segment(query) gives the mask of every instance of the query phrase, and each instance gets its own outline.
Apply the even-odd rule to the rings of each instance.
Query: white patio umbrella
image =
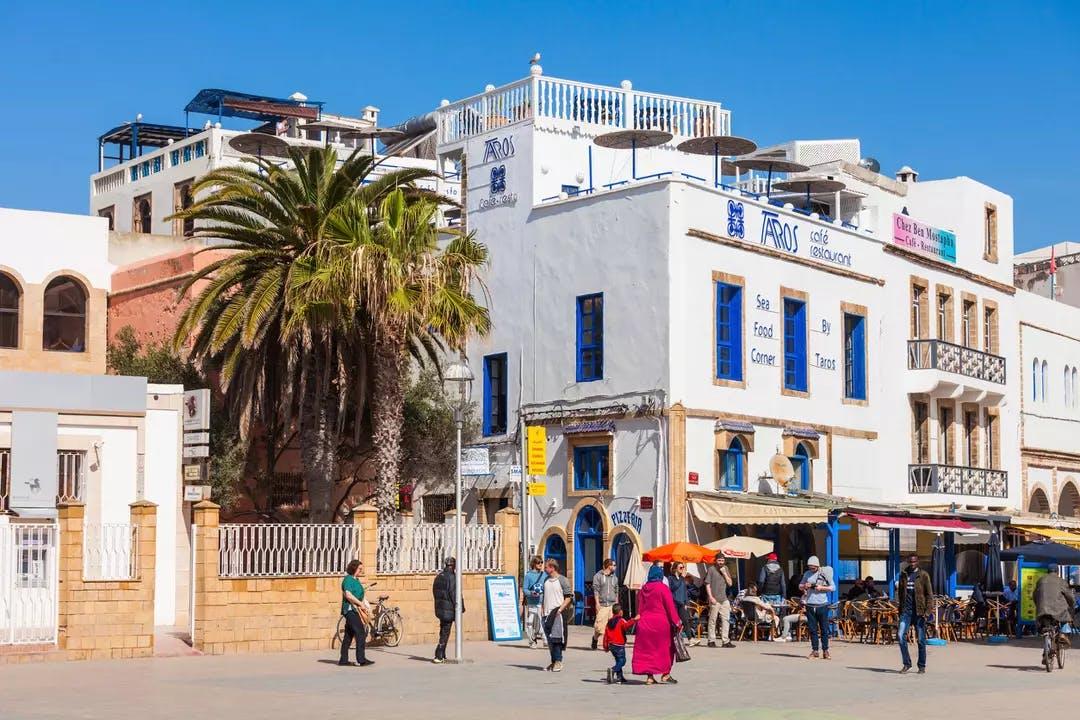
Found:
[[[629,589],[636,590],[640,589],[646,579],[646,572],[640,549],[635,546],[631,552],[630,561],[627,570],[625,584]]]
[[[726,557],[738,559],[748,559],[752,556],[760,557],[774,551],[774,542],[746,536],[735,535],[704,545],[710,549],[720,550]]]

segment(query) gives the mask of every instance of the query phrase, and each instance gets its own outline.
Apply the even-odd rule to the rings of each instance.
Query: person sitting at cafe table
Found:
[[[1019,594],[1016,580],[1011,580],[1002,592],[1002,599],[1007,605],[1007,618],[1009,626],[1016,625],[1017,609],[1019,598]]]
[[[750,582],[745,591],[738,593],[737,598],[740,603],[748,603],[753,604],[759,617],[770,622],[775,630],[779,631],[779,619],[775,609],[771,603],[767,602],[763,596],[759,596],[756,583]]]
[[[776,641],[783,642],[789,642],[793,640],[793,634],[797,625],[806,623],[806,617],[805,608],[799,599],[793,598],[792,601],[798,604],[798,611],[791,611],[783,617],[783,631]]]
[[[861,599],[866,594],[862,579],[856,579],[853,583],[851,587],[844,596],[844,599],[848,601],[853,601]]]

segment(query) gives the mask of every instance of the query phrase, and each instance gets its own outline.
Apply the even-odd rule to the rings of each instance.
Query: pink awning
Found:
[[[986,530],[981,529],[965,521],[957,519],[945,519],[851,513],[847,514],[861,523],[884,529],[898,529],[921,530],[936,532],[957,532],[967,534],[987,534]]]

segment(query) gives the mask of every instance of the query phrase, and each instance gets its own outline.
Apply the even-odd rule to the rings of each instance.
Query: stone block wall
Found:
[[[225,654],[330,649],[340,614],[341,576],[314,578],[231,579],[219,578],[218,539],[219,514],[217,505],[206,501],[195,505],[195,523],[197,527],[194,648],[208,654]],[[360,558],[367,571],[363,581],[372,605],[380,595],[389,595],[388,605],[400,608],[404,626],[403,644],[436,643],[439,625],[434,616],[432,593],[433,574],[376,575],[377,511],[365,505],[354,511],[353,520],[360,529]],[[466,639],[481,640],[488,637],[484,574],[463,575],[465,612],[463,623]],[[518,567],[519,518],[516,510],[503,510],[495,517],[503,527],[503,574],[517,575]]]
[[[66,659],[110,659],[153,656],[154,650],[154,600],[156,544],[156,504],[146,501],[131,503],[131,524],[137,526],[138,577],[129,581],[88,581],[83,578],[83,560],[84,506],[80,503],[69,503],[59,508],[60,545],[58,602],[59,614],[58,647],[64,650]]]

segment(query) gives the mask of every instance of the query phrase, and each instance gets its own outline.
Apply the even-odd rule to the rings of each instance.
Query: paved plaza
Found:
[[[930,649],[929,674],[898,676],[898,649],[836,642],[831,662],[806,660],[807,643],[741,643],[734,650],[693,648],[693,661],[676,667],[677,686],[607,686],[602,680],[609,656],[588,650],[579,642],[567,652],[565,672],[555,675],[541,670],[547,663],[546,652],[514,644],[467,643],[468,664],[435,666],[427,658],[430,648],[374,649],[370,655],[377,663],[366,669],[336,667],[331,652],[215,657],[183,657],[136,660],[0,666],[0,716],[7,720],[38,718],[114,720],[244,718],[271,719],[384,717],[497,719],[507,717],[612,718],[811,718],[815,719],[876,718],[894,714],[924,718],[1022,718],[1039,708],[1068,707],[1080,690],[1080,650],[1070,657],[1066,670],[1049,674],[1036,665],[1038,651],[1031,641],[998,647],[968,642]]]

